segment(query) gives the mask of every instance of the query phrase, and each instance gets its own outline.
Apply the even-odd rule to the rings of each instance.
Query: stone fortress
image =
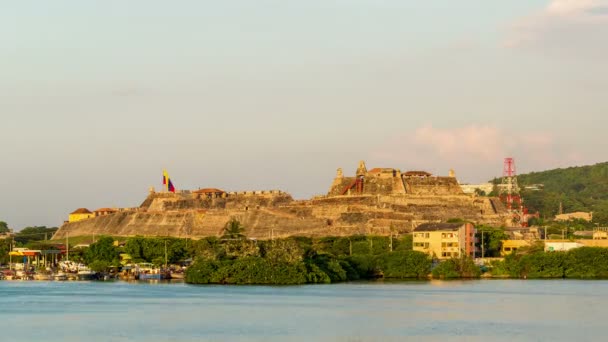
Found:
[[[249,238],[264,239],[292,236],[341,236],[361,234],[385,235],[409,233],[419,224],[431,222],[444,222],[452,218],[461,218],[477,223],[504,225],[510,217],[504,205],[496,198],[478,196],[463,193],[453,171],[446,177],[438,177],[423,171],[402,172],[398,169],[388,168],[375,168],[367,171],[365,163],[361,160],[354,176],[347,176],[339,169],[326,195],[306,200],[294,200],[290,194],[278,190],[229,192],[213,188],[172,192],[156,192],[152,187],[148,196],[139,207],[119,210],[107,214],[65,223],[52,238],[59,239],[69,236],[107,235],[126,236],[165,236],[196,238],[221,235],[224,226],[232,218],[238,219],[246,229],[245,233]]]

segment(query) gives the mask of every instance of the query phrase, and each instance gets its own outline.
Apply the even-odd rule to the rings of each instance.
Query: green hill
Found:
[[[594,216],[594,222],[604,225],[608,225],[608,162],[593,165],[550,170],[519,175],[518,180],[526,206],[533,212],[539,211],[542,217],[550,218],[557,214],[561,201],[564,213],[579,211],[592,211]],[[527,190],[523,187],[534,184],[544,184],[544,189],[540,191]]]

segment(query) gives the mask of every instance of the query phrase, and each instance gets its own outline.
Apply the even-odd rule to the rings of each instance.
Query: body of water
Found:
[[[72,282],[0,281],[0,340],[7,341],[318,341],[518,341],[604,341],[608,327],[608,281],[540,280],[477,280],[473,281],[444,281],[387,283],[375,282],[278,287],[266,286],[194,286],[185,284],[108,282]]]

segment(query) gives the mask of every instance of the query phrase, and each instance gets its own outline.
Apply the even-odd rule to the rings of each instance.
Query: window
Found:
[[[419,242],[415,242],[417,243],[414,243],[414,247],[424,247],[424,243]]]
[[[507,251],[511,251],[511,247],[506,247],[505,246],[504,251],[509,252]]]
[[[427,242],[425,243],[424,244],[424,248],[429,248],[429,243]]]
[[[451,257],[451,252],[442,252],[442,257]]]
[[[447,243],[446,242],[442,242],[442,247],[445,247],[443,248],[447,247]]]

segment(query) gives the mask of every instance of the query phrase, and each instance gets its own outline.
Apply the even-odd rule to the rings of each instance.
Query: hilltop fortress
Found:
[[[250,238],[264,239],[292,236],[340,236],[360,234],[388,235],[411,232],[413,228],[422,223],[447,221],[452,218],[460,218],[479,223],[499,225],[506,223],[509,217],[507,210],[497,198],[485,197],[464,194],[452,170],[448,177],[438,177],[423,171],[402,172],[398,169],[388,168],[375,168],[368,171],[362,160],[353,176],[344,176],[342,169],[338,170],[327,194],[307,200],[294,200],[290,194],[277,190],[261,191],[228,192],[213,188],[172,192],[155,192],[153,188],[140,207],[107,211],[99,215],[92,213],[67,222],[57,231],[53,238],[60,239],[69,236],[105,235],[126,236],[165,236],[196,238],[221,235],[225,224],[232,218],[238,219],[246,228],[245,234]]]

